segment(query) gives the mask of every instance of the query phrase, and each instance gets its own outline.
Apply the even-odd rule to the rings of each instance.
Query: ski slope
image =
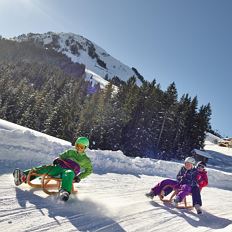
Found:
[[[49,164],[61,152],[72,145],[68,142],[0,120],[0,231],[107,231],[139,231],[143,232],[150,231],[227,231],[232,232],[232,172],[224,171],[219,162],[215,170],[211,164],[208,169],[210,185],[202,190],[203,205],[204,215],[197,215],[194,210],[180,210],[168,205],[164,205],[157,197],[150,201],[144,195],[154,184],[166,177],[174,178],[181,164],[177,163],[138,158],[133,159],[125,156],[119,151],[100,151],[88,150],[87,152],[94,165],[94,173],[76,185],[79,191],[77,195],[72,195],[69,201],[64,203],[57,200],[55,196],[49,196],[39,189],[33,189],[24,183],[18,187],[14,186],[12,172],[15,167],[26,168],[42,164]],[[215,154],[219,155],[221,148],[209,142],[205,148],[212,151],[211,155]],[[227,160],[227,166],[232,166],[232,157],[231,150],[227,149],[221,156]]]

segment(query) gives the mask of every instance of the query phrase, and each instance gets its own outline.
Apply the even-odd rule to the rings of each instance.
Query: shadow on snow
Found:
[[[222,229],[226,227],[232,223],[232,221],[229,219],[224,218],[220,217],[214,215],[209,213],[210,212],[203,211],[203,214],[199,215],[195,213],[188,209],[178,209],[178,211],[176,211],[177,209],[169,203],[164,204],[160,204],[154,201],[151,201],[150,204],[156,207],[158,207],[167,210],[169,213],[174,214],[185,219],[188,223],[194,227],[204,227],[214,229]]]
[[[80,231],[94,231],[98,230],[107,232],[108,231],[113,231],[118,232],[125,231],[119,224],[109,217],[106,216],[107,212],[102,206],[95,203],[89,200],[80,200],[72,194],[68,202],[59,202],[55,196],[48,196],[47,198],[43,198],[33,193],[39,189],[23,190],[16,187],[16,197],[19,204],[22,208],[27,208],[27,202],[32,204],[44,215],[42,209],[48,210],[48,216],[54,219],[53,223],[50,221],[48,222],[41,220],[41,224],[33,226],[28,229],[31,231],[42,229],[48,229],[52,227],[56,227],[68,221]]]

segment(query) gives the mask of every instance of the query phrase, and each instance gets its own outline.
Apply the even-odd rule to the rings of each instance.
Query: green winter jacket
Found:
[[[93,169],[91,161],[87,155],[85,154],[87,153],[79,153],[75,150],[71,149],[70,150],[66,150],[66,151],[59,155],[59,158],[63,160],[71,160],[78,164],[79,165],[81,170],[81,174],[78,175],[80,179],[82,179],[86,177],[92,173],[93,171]]]

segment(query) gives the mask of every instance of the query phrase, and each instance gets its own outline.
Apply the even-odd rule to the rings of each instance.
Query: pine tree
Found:
[[[135,141],[134,140],[132,134],[135,133],[131,131],[136,130],[138,130],[134,127],[138,126],[136,120],[136,118],[138,114],[138,102],[140,98],[140,89],[136,84],[136,79],[135,77],[131,77],[127,82],[126,84],[121,86],[118,93],[118,102],[120,102],[122,111],[125,116],[122,121],[123,126],[122,131],[121,141],[122,141],[121,149],[124,153],[128,155],[129,154],[131,155],[135,153],[133,146],[137,146]]]
[[[181,159],[185,158],[190,155],[191,150],[195,147],[195,143],[196,141],[195,134],[196,120],[197,110],[196,112],[198,102],[197,97],[195,97],[191,100],[186,94],[184,101],[184,105],[182,117],[182,121],[183,125],[182,129],[180,133],[177,152],[177,157]]]
[[[161,111],[159,113],[160,118],[162,123],[160,128],[158,140],[156,145],[157,149],[158,150],[162,152],[163,159],[170,159],[172,148],[172,142],[175,135],[175,129],[173,126],[174,119],[176,111],[177,99],[177,92],[176,87],[174,82],[168,86],[168,87],[166,92],[164,92]]]
[[[56,105],[54,107],[53,111],[49,116],[45,122],[46,128],[44,131],[46,133],[50,135],[58,137],[64,139],[69,139],[67,135],[66,137],[67,128],[66,128],[69,121],[67,120],[70,107],[66,94],[62,98],[60,98]]]
[[[210,103],[209,103],[205,106],[201,106],[197,115],[196,122],[197,127],[196,128],[196,134],[197,132],[196,141],[196,148],[199,149],[203,149],[204,145],[205,138],[206,134],[206,132],[210,130],[210,122],[211,112],[212,114]]]
[[[76,137],[83,136],[85,136],[89,138],[90,140],[90,146],[91,148],[95,148],[95,144],[93,132],[96,125],[96,116],[95,116],[97,112],[96,109],[98,107],[98,103],[100,96],[101,92],[100,91],[92,95],[90,95],[86,97],[81,111],[80,112],[80,118],[76,128]]]

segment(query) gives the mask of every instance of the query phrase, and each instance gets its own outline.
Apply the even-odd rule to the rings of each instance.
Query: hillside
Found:
[[[0,225],[2,230],[13,231],[124,231],[130,232],[135,231],[162,231],[166,232],[181,231],[219,231],[230,232],[232,228],[232,217],[231,212],[232,202],[231,198],[232,184],[232,173],[216,170],[212,167],[208,169],[209,177],[209,186],[202,191],[204,213],[199,216],[194,211],[177,209],[162,203],[156,198],[152,201],[147,199],[144,195],[153,185],[167,176],[174,177],[181,164],[171,162],[137,158],[132,159],[125,156],[120,152],[93,150],[86,151],[94,164],[94,174],[77,184],[78,194],[65,203],[61,203],[54,197],[48,196],[39,189],[32,189],[24,184],[18,187],[14,186],[11,172],[16,166],[24,168],[40,164],[50,163],[58,153],[71,146],[69,142],[61,140],[1,120],[0,125],[1,144],[0,149],[0,162],[1,166],[0,173]],[[223,165],[219,161],[218,165],[223,169]],[[219,151],[220,147],[215,146]],[[229,157],[230,154],[223,154]]]

